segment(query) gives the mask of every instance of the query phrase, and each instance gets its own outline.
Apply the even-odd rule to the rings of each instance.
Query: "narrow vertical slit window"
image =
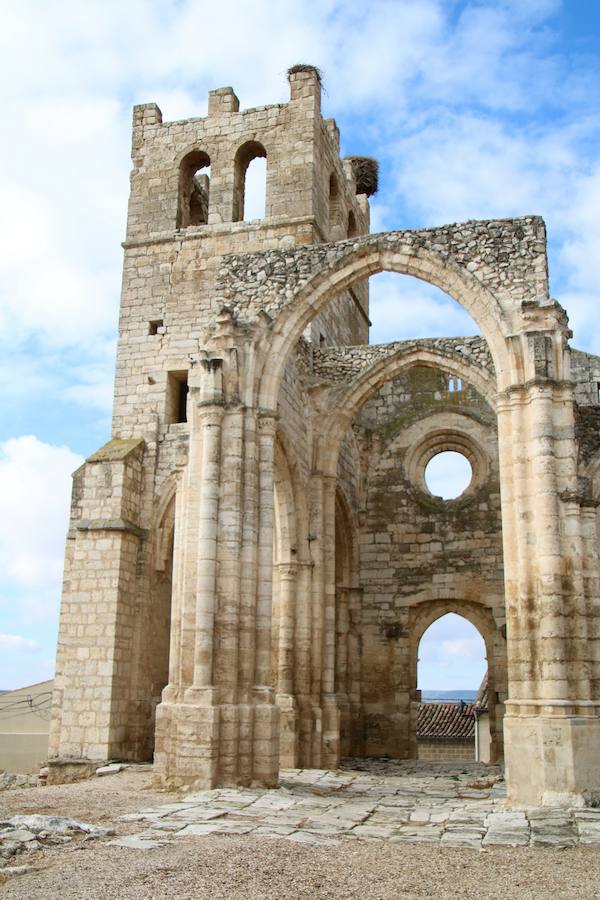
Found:
[[[329,181],[329,224],[330,238],[335,239],[335,230],[340,224],[340,216],[341,212],[340,205],[340,198],[338,184],[335,174],[332,173]]]
[[[358,233],[356,221],[354,214],[351,210],[348,216],[348,223],[347,232],[348,238],[355,237]]]
[[[187,422],[187,402],[189,389],[188,386],[188,371],[168,372],[166,407],[165,420],[167,425],[182,423]]]

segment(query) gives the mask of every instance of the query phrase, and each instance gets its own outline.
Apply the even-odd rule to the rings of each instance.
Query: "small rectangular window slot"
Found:
[[[187,400],[189,388],[188,385],[188,371],[168,372],[167,394],[165,416],[165,421],[167,425],[187,422]]]
[[[597,382],[596,386],[597,390],[597,401],[599,405],[600,403],[600,382]]]
[[[149,332],[148,330],[149,335],[156,335],[160,333],[165,333],[160,329],[164,329],[164,322],[161,318],[160,320],[153,320],[149,322]]]

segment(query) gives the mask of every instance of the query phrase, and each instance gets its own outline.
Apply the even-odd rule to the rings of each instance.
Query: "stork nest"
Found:
[[[315,74],[319,85],[322,85],[323,80],[321,71],[318,67],[308,64],[298,63],[288,68],[287,72],[288,78],[294,74],[302,72],[307,72]]]
[[[351,156],[346,158],[351,162],[356,182],[356,194],[365,194],[370,197],[378,191],[378,180],[379,164],[375,158],[364,156]]]

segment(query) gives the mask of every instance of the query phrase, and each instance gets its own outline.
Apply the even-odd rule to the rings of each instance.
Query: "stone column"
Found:
[[[312,738],[311,765],[315,767],[336,767],[339,763],[339,714],[335,693],[335,503],[336,478],[315,473],[311,476],[309,499],[310,532],[309,539],[312,564],[312,634],[311,657]]]
[[[351,743],[350,736],[351,727],[350,706],[348,692],[349,671],[348,664],[349,634],[349,589],[338,584],[336,594],[336,623],[335,627],[336,639],[335,674],[335,691],[340,719],[340,755],[349,756]]]
[[[177,525],[183,538],[176,535],[174,603],[178,633],[173,635],[174,660],[171,677],[178,680],[167,687],[157,711],[155,770],[162,784],[177,787],[259,783],[268,787],[277,783],[279,759],[278,708],[275,704],[271,661],[271,605],[273,501],[273,448],[275,419],[232,403],[227,406],[204,399],[208,390],[201,388],[197,397],[193,395],[189,459],[178,497]],[[210,360],[210,373],[215,372],[215,360]]]
[[[215,592],[216,612],[214,622],[213,681],[220,705],[219,728],[219,782],[226,784],[236,784],[240,778],[246,778],[248,773],[240,771],[240,736],[246,727],[247,713],[240,706],[238,683],[238,670],[239,656],[238,635],[240,614],[243,476],[244,436],[244,409],[232,402],[223,421],[221,440],[220,495],[218,507],[216,588]]]
[[[252,692],[253,706],[253,780],[266,785],[275,785],[278,779],[279,757],[279,711],[276,705],[273,683],[271,648],[273,551],[273,516],[274,494],[273,478],[276,417],[272,413],[259,411],[257,424],[258,448],[258,521],[257,550],[257,578],[255,616],[255,644],[256,648],[254,678],[254,686]]]
[[[350,705],[350,715],[351,731],[349,751],[350,755],[362,756],[364,752],[364,734],[361,689],[362,681],[362,668],[360,635],[362,620],[362,597],[363,591],[361,587],[354,587],[348,590],[348,660],[347,675],[348,693]]]
[[[255,643],[255,610],[257,585],[258,519],[258,425],[255,410],[247,408],[244,412],[244,434],[241,553],[240,558],[240,584],[238,640],[238,664],[237,677],[240,708],[240,725],[238,751],[238,777],[245,783],[251,783],[253,776],[253,692],[256,648]]]
[[[190,466],[190,477],[196,480],[199,491],[196,588],[195,599],[195,627],[193,684],[186,692],[186,699],[194,700],[198,691],[213,685],[213,658],[215,615],[218,518],[221,471],[221,433],[224,407],[206,406],[199,409],[196,418],[198,427],[201,432],[201,453],[197,454],[200,467]]]
[[[582,501],[581,511],[582,525],[585,592],[587,603],[588,638],[591,698],[600,703],[600,606],[597,599],[600,594],[600,556],[598,518],[599,500],[588,497]]]
[[[588,653],[580,520],[573,510],[573,491],[577,483],[572,394],[572,385],[544,378],[513,389],[500,400],[498,415],[500,448],[506,583],[509,693],[504,722],[509,798],[514,804],[583,805],[600,797],[600,764],[596,748],[600,745],[600,721],[596,704],[591,699],[584,661]]]
[[[177,501],[174,559],[173,607],[176,613],[172,626],[170,679],[156,712],[155,773],[161,784],[171,787],[192,786],[212,786],[219,777],[219,715],[218,700],[213,682],[213,662],[219,493],[221,480],[221,432],[225,410],[222,403],[200,401],[192,393],[190,444],[188,464],[182,476]]]
[[[294,562],[279,563],[278,570],[280,594],[277,688],[276,701],[280,711],[280,764],[285,767],[296,767],[298,760],[297,708],[294,693],[294,642],[296,595],[296,587],[298,571],[298,564]]]
[[[313,624],[312,591],[313,567],[311,563],[302,563],[299,568],[297,579],[296,602],[294,666],[295,670],[294,684],[296,700],[298,707],[298,766],[309,767],[312,763],[312,751],[314,726],[313,705],[311,693],[312,683],[312,661],[311,657]],[[303,534],[300,539],[306,539]]]
[[[336,602],[335,579],[335,507],[337,479],[332,476],[323,476],[322,508],[324,590],[323,597],[323,668],[322,687],[323,735],[322,766],[329,768],[338,768],[340,759],[340,717],[335,688],[336,644]]]

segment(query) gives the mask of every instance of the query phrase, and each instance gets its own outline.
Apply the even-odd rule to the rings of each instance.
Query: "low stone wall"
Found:
[[[36,787],[40,785],[40,780],[37,774],[12,773],[8,772],[0,772],[0,792],[4,790],[27,787]]]
[[[475,760],[475,755],[474,740],[417,740],[417,758],[420,760]]]

